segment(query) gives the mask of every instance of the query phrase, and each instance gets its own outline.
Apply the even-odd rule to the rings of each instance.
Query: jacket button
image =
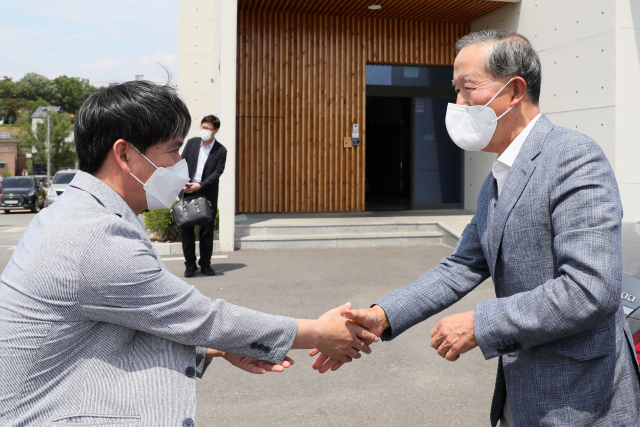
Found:
[[[263,348],[263,352],[265,353],[269,353],[271,350],[272,349],[268,346],[264,346]]]
[[[256,349],[258,347],[258,343],[256,342],[254,342],[250,345],[251,349]]]
[[[182,424],[183,426],[184,427],[194,427],[194,422],[191,418],[188,418],[184,419]]]
[[[497,352],[501,354],[505,353],[506,352],[504,348],[503,347],[499,347],[498,349],[497,347]]]
[[[263,344],[259,344],[257,347],[258,350],[261,351],[263,350],[264,346]]]
[[[186,376],[190,378],[194,377],[196,373],[196,372],[195,368],[191,367],[188,367],[185,372]]]

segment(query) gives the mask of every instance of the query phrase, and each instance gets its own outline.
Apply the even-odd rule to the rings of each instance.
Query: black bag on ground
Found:
[[[174,204],[171,210],[171,214],[173,221],[178,228],[185,227],[189,227],[206,223],[212,221],[214,218],[211,207],[210,201],[204,197],[187,198],[183,198]]]

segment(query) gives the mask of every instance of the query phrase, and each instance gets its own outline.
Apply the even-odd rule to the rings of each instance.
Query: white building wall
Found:
[[[541,56],[543,79],[540,108],[554,124],[577,130],[591,137],[599,143],[615,170],[621,192],[626,220],[640,217],[640,168],[637,163],[640,156],[637,140],[640,133],[640,71],[638,43],[640,39],[640,0],[522,0],[472,22],[471,31],[492,28],[501,28],[516,31],[526,36]],[[472,153],[465,153],[465,208],[475,210],[478,187],[489,172],[495,155]]]
[[[204,116],[213,114],[220,118],[221,126],[216,138],[226,147],[228,153],[224,172],[220,179],[220,189],[218,199],[220,235],[220,251],[233,251],[235,232],[235,167],[236,159],[236,86],[237,0],[180,0],[179,49],[179,91],[186,103],[192,117],[192,126],[187,138],[199,136],[200,122]]]
[[[632,220],[640,217],[640,0],[616,0],[616,83],[616,173],[625,211],[625,219]]]

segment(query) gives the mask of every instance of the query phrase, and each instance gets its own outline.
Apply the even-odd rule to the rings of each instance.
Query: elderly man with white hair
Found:
[[[446,125],[453,142],[465,150],[495,152],[498,156],[479,193],[477,213],[464,231],[454,253],[414,283],[391,293],[369,309],[349,311],[345,315],[389,341],[405,330],[454,304],[490,276],[498,298],[478,303],[473,311],[444,317],[432,330],[431,346],[450,362],[478,346],[486,359],[500,357],[491,414],[491,425],[512,426],[640,426],[640,376],[630,333],[620,301],[622,273],[621,254],[621,228],[622,208],[615,176],[601,148],[588,136],[553,125],[538,108],[541,85],[541,67],[538,55],[524,36],[503,30],[486,30],[463,37],[458,43],[453,75],[458,101],[447,108]],[[321,355],[314,364],[321,372],[340,367],[340,362]]]

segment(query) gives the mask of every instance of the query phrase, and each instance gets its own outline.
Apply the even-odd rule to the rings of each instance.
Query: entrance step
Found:
[[[235,229],[235,249],[325,248],[419,245],[443,244],[455,248],[462,231],[473,217],[473,212],[458,210],[448,211],[402,211],[380,212],[282,214],[278,213],[242,214],[236,216]]]
[[[279,249],[302,248],[324,248],[349,247],[394,246],[417,245],[428,245],[439,244],[443,242],[443,233],[436,231],[402,231],[380,232],[356,232],[324,233],[318,232],[307,234],[283,234],[284,230],[280,229],[280,234],[256,234],[246,236],[236,239],[236,249]]]
[[[300,218],[256,217],[249,218],[245,223],[236,223],[236,232],[235,249],[267,249],[353,247],[423,245],[444,244],[455,247],[458,237],[436,219],[427,217],[368,217],[364,218],[352,217],[333,218],[329,216]]]
[[[361,222],[326,224],[315,224],[311,223],[303,224],[287,224],[269,225],[261,223],[249,225],[236,225],[236,237],[241,238],[249,236],[280,236],[293,235],[297,236],[308,235],[334,235],[349,234],[372,233],[410,233],[439,231],[437,222],[415,222],[411,223],[401,222]]]

